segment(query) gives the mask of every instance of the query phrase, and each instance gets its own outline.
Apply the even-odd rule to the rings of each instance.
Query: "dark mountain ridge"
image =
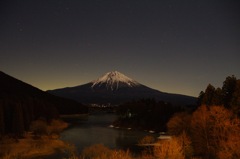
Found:
[[[29,98],[33,100],[41,100],[46,102],[55,105],[58,110],[60,114],[73,113],[77,113],[83,111],[84,113],[85,106],[80,103],[76,102],[76,101],[65,98],[60,97],[50,94],[22,81],[8,75],[0,71],[0,100],[8,99],[17,100],[22,100],[25,98]],[[75,107],[82,108],[77,110],[79,111],[75,112],[68,112],[72,110],[70,108],[69,111],[59,109],[65,105],[71,108]]]
[[[164,101],[169,102],[175,105],[191,105],[196,103],[196,98],[194,97],[184,95],[168,93],[163,92],[153,89],[141,84],[134,80],[116,71],[106,73],[106,74],[96,80],[83,85],[52,90],[49,90],[48,92],[55,95],[68,98],[73,99],[80,102],[90,104],[104,104],[102,103],[120,104],[131,100],[135,100],[143,98],[153,98],[159,101]]]
[[[48,120],[55,118],[58,118],[59,114],[70,114],[85,113],[87,112],[87,108],[78,102],[49,94],[43,91],[28,84],[8,75],[0,71],[0,134],[13,133],[21,133],[29,128],[31,121],[41,118]]]

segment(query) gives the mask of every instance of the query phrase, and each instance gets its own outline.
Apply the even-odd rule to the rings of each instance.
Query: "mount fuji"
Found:
[[[98,79],[92,82],[93,83],[91,87],[92,87],[93,90],[102,87],[107,89],[108,90],[115,91],[124,87],[136,87],[140,85],[138,82],[130,78],[119,72],[115,71],[111,72],[109,72],[104,75]]]
[[[196,98],[194,97],[184,95],[168,93],[163,92],[153,89],[141,84],[136,81],[117,71],[113,71],[105,74],[101,77],[91,82],[81,85],[73,87],[62,88],[53,90],[48,90],[47,92],[57,96],[73,99],[82,103],[91,104],[108,104],[106,103],[115,104],[120,104],[131,100],[135,100],[143,98],[154,98],[158,101],[162,101],[169,102],[175,105],[190,105],[196,103]]]

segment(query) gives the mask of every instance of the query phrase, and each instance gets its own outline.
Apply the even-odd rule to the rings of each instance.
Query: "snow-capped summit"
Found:
[[[193,104],[196,100],[196,98],[183,95],[167,93],[156,90],[148,87],[136,81],[117,71],[113,71],[105,74],[101,77],[96,80],[87,83],[82,85],[71,87],[57,89],[47,91],[50,93],[59,96],[76,100],[76,101],[87,104],[119,104],[133,100],[148,98],[153,98],[159,101],[164,101],[169,102],[173,104],[180,105],[185,105],[185,104],[189,105]]]
[[[132,79],[117,71],[111,71],[113,72],[109,72],[104,75],[96,80],[92,82],[92,86],[90,87],[94,88],[99,87],[106,86],[106,88],[112,90],[116,90],[121,87],[134,87],[140,85],[138,82]]]

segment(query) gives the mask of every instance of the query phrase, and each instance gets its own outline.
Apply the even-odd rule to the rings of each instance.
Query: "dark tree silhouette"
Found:
[[[215,89],[215,87],[210,84],[207,87],[205,91],[206,92],[201,91],[198,98],[198,106],[203,105],[211,106],[214,105],[222,105],[226,108],[233,110],[234,113],[240,115],[240,85],[239,78],[237,81],[237,79],[233,74],[232,76],[228,76],[223,83],[222,89],[220,88]]]
[[[215,87],[210,84],[209,84],[206,89],[204,95],[202,99],[202,103],[200,104],[204,104],[209,106],[212,105],[213,105],[213,101],[215,94]]]
[[[220,88],[216,88],[218,89],[215,89],[214,95],[212,99],[212,103],[211,101],[212,105],[223,105],[223,100],[222,89]]]
[[[197,101],[197,105],[200,106],[202,104],[204,95],[205,95],[204,91],[201,91],[199,94]]]
[[[24,120],[22,106],[21,104],[16,104],[14,108],[13,114],[12,127],[13,132],[16,133],[17,136],[19,137],[23,135],[24,133],[25,128],[24,124]]]
[[[227,108],[231,108],[231,102],[233,94],[236,88],[237,80],[235,76],[233,74],[232,76],[228,76],[224,82],[222,88],[223,95],[224,105]]]
[[[236,85],[235,91],[234,92],[232,96],[230,106],[233,111],[236,115],[240,116],[240,80],[237,80]]]
[[[2,103],[0,103],[0,140],[2,135],[3,137],[5,130],[4,117],[4,112]]]
[[[49,122],[51,119],[58,118],[60,114],[87,113],[87,108],[81,104],[71,100],[59,97],[57,97],[42,91],[30,85],[12,77],[0,71],[0,131],[0,135],[12,134],[16,134],[16,136],[21,136],[24,132],[29,130],[30,123],[35,120],[42,118],[47,119]]]

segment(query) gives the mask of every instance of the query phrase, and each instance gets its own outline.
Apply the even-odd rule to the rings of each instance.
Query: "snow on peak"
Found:
[[[113,72],[109,72],[104,75],[91,83],[94,83],[92,84],[92,88],[97,85],[102,86],[100,85],[105,84],[108,90],[109,87],[111,90],[118,89],[119,86],[124,84],[125,85],[129,87],[133,87],[138,85],[140,84],[136,81],[132,79],[117,71],[111,71]]]

